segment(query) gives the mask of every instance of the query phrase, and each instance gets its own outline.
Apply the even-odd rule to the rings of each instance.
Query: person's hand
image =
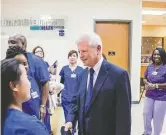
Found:
[[[65,131],[72,130],[72,123],[71,122],[67,122],[65,125]]]
[[[145,84],[145,90],[148,90],[149,88],[147,84]]]
[[[40,117],[41,121],[44,121],[44,119],[46,115],[46,107],[42,105],[40,107]]]
[[[50,66],[49,70],[52,74],[54,71],[54,67]]]
[[[155,85],[156,84],[148,83],[148,89],[154,90],[156,88]]]
[[[49,94],[52,95],[55,93],[56,88],[54,83],[52,82],[50,82],[49,85]]]

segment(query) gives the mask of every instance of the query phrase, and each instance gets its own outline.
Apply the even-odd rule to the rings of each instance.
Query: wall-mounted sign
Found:
[[[108,54],[108,56],[115,56],[117,54],[113,51],[109,51]]]
[[[36,25],[32,25],[31,27],[30,25],[30,30],[53,30],[60,29],[64,29],[64,26],[44,26]]]
[[[42,20],[40,23],[40,21],[38,22],[34,22],[34,23],[30,25],[30,30],[42,30],[46,31],[50,30],[48,31],[53,30],[60,30],[65,28],[65,20],[63,19],[53,19],[49,20],[44,20],[46,21]]]
[[[66,23],[66,19],[49,19],[45,20],[41,19],[38,20],[30,18],[31,19],[9,19],[1,20],[1,26],[4,27],[26,27],[24,28],[28,27],[30,29],[28,30],[35,31],[53,31],[59,35],[59,36],[63,36],[65,35]]]
[[[2,27],[16,27],[20,26],[18,27],[33,26],[55,26],[57,28],[65,27],[65,19],[56,19],[42,20],[40,19],[38,20],[30,18],[31,19],[5,19],[0,21],[2,22],[0,22]]]

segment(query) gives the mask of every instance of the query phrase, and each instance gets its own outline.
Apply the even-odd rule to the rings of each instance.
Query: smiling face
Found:
[[[161,61],[161,57],[159,51],[157,50],[155,50],[153,54],[153,61],[156,63],[154,64],[159,64],[163,61]]]
[[[12,46],[18,46],[24,50],[26,50],[27,44],[26,38],[22,35],[14,35],[16,36],[9,37],[8,42],[9,47]]]
[[[37,48],[35,51],[35,55],[40,56],[38,57],[44,58],[44,54],[42,49],[41,48]]]
[[[25,47],[24,46],[21,41],[22,40],[16,39],[11,37],[10,39],[9,37],[8,44],[10,46],[19,46],[21,48]]]

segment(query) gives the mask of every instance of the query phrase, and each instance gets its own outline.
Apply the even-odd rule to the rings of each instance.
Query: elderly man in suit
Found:
[[[85,66],[87,67],[78,78],[78,82],[76,87],[79,91],[79,93],[73,93],[73,97],[69,106],[69,112],[67,118],[67,122],[65,125],[65,129],[66,131],[71,129],[78,119],[78,130],[79,128],[78,134],[81,135],[130,135],[131,125],[131,89],[128,74],[126,71],[110,63],[103,59],[102,54],[102,42],[100,38],[97,34],[93,33],[91,34],[84,34],[79,38],[77,42],[78,50],[80,54],[80,58]]]

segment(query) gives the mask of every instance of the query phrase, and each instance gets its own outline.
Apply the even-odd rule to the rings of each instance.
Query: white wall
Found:
[[[2,0],[3,7],[2,12],[3,10],[2,18],[17,18],[19,17],[24,18],[28,18],[32,17],[38,19],[40,15],[51,15],[54,19],[59,17],[67,19],[67,30],[66,37],[57,37],[54,31],[45,32],[41,32],[30,31],[28,27],[20,28],[21,27],[16,28],[16,27],[11,28],[7,27],[2,29],[7,35],[11,35],[11,34],[20,32],[27,37],[28,41],[28,51],[31,51],[33,47],[37,45],[41,45],[44,49],[46,54],[46,59],[49,63],[53,63],[57,58],[59,62],[59,69],[65,64],[67,64],[67,54],[70,49],[76,49],[75,39],[80,33],[85,32],[89,32],[94,31],[93,19],[114,19],[131,20],[133,21],[132,38],[131,71],[131,75],[132,97],[133,101],[138,101],[139,99],[140,70],[141,44],[141,1],[139,0],[78,0],[46,0],[48,1],[40,0],[27,0],[29,1],[23,0]],[[5,56],[5,51],[7,47],[7,39],[2,37],[2,55]]]

